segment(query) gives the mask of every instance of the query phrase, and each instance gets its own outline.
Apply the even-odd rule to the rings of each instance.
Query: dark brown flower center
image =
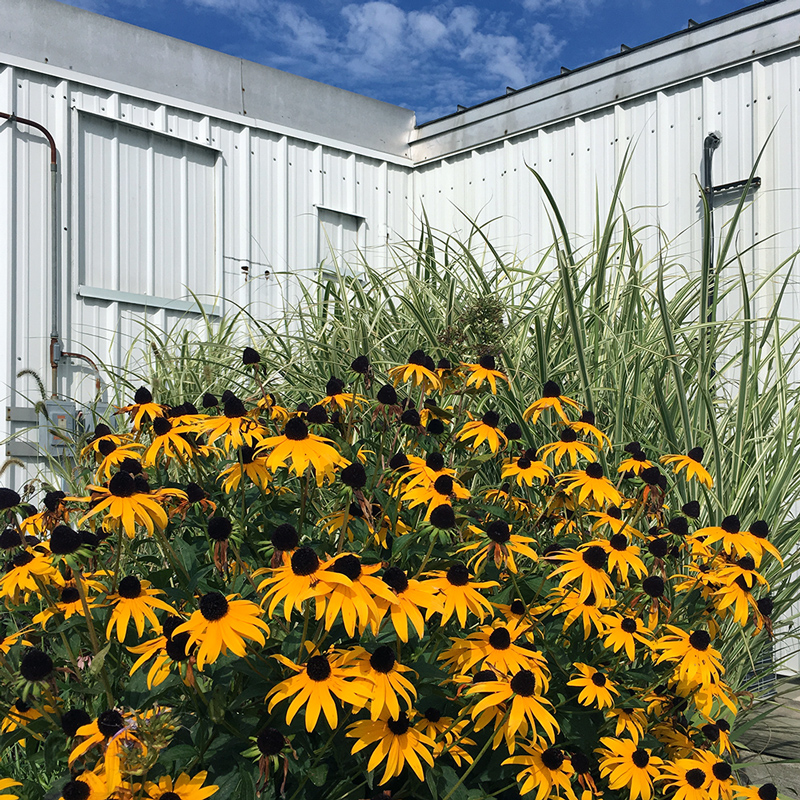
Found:
[[[599,479],[603,477],[603,471],[602,466],[598,463],[593,463],[586,466],[585,472],[588,477],[592,479]]]
[[[331,569],[339,574],[344,575],[351,580],[355,580],[361,575],[362,567],[358,558],[355,555],[347,554],[338,558],[334,563]]]
[[[560,435],[560,441],[564,443],[573,443],[577,441],[577,433],[571,428],[568,427],[563,429]]]
[[[319,559],[317,555],[310,547],[305,546],[296,550],[291,557],[291,570],[295,575],[303,577],[313,574],[319,567]]]
[[[308,428],[304,421],[298,417],[294,417],[288,421],[284,429],[284,435],[289,439],[295,441],[301,441],[308,438]]]
[[[512,691],[521,696],[526,697],[532,696],[535,692],[536,688],[536,682],[534,673],[529,670],[521,670],[511,679],[510,686]]]
[[[710,636],[706,631],[700,630],[696,630],[689,635],[689,642],[694,649],[698,651],[706,651],[710,644]]]
[[[128,599],[133,599],[137,598],[141,595],[142,589],[140,580],[134,576],[126,576],[119,582],[118,591],[119,596]]]
[[[600,570],[606,566],[607,562],[607,555],[604,549],[597,545],[592,545],[582,551],[582,559],[584,563],[593,569]]]
[[[630,634],[636,632],[637,628],[637,621],[632,618],[624,618],[622,621],[620,626],[623,631]]]
[[[201,597],[199,604],[201,614],[207,620],[212,622],[222,619],[228,612],[229,605],[227,600],[221,593],[215,592],[209,592]]]
[[[54,666],[51,657],[41,650],[35,648],[31,648],[26,650],[25,654],[20,661],[20,673],[25,680],[32,682],[42,681],[49,677],[53,671]]]
[[[278,755],[285,746],[286,742],[285,736],[281,732],[274,728],[266,728],[257,736],[257,745],[259,750],[263,755],[268,756]]]
[[[399,718],[395,719],[391,718],[387,721],[387,726],[392,733],[398,736],[405,734],[408,730],[410,726],[409,720],[405,712],[401,711]]]
[[[380,645],[370,657],[370,665],[376,671],[383,674],[390,672],[393,668],[396,662],[396,657],[394,652],[391,647],[384,645]]]
[[[61,593],[60,599],[61,603],[68,604],[74,603],[78,601],[80,597],[78,590],[74,587],[65,587]]]
[[[508,524],[501,520],[493,520],[487,527],[486,531],[488,538],[497,543],[502,544],[510,540],[510,529]]]
[[[541,758],[543,765],[552,771],[556,771],[560,769],[564,762],[564,754],[559,748],[549,748],[542,752]]]
[[[451,476],[445,475],[440,475],[434,483],[434,490],[439,494],[447,497],[453,493],[454,482]]]
[[[165,417],[158,416],[154,419],[152,424],[154,433],[158,436],[162,436],[169,433],[172,429],[172,423]]]
[[[706,781],[706,775],[703,769],[697,768],[692,768],[686,772],[685,777],[687,784],[693,788],[699,789]]]
[[[278,526],[274,531],[270,540],[275,549],[284,552],[292,551],[297,547],[299,540],[299,536],[295,527],[287,522]]]
[[[126,498],[133,496],[136,492],[135,480],[131,474],[125,471],[119,471],[110,479],[108,487],[110,492],[113,496]]]
[[[306,670],[309,678],[315,682],[322,682],[327,680],[330,676],[332,671],[328,659],[323,654],[310,657],[306,665]]]
[[[721,781],[727,780],[732,775],[732,769],[730,765],[723,761],[719,761],[712,766],[712,772],[715,778]]]
[[[599,672],[595,672],[591,678],[592,682],[595,686],[602,687],[606,685],[607,679],[605,675]]]
[[[114,709],[103,711],[97,718],[97,726],[99,731],[105,738],[109,738],[119,732],[124,726],[124,720],[122,714]]]
[[[739,516],[733,515],[729,515],[724,518],[719,526],[726,532],[729,533],[738,533],[741,528]]]
[[[446,576],[449,583],[454,586],[464,586],[468,584],[470,577],[469,569],[461,562],[454,564],[448,569]]]
[[[610,540],[610,544],[613,549],[619,551],[623,551],[627,549],[628,545],[628,541],[627,537],[623,534],[619,533],[612,536]]]
[[[384,573],[383,578],[384,582],[399,594],[405,592],[409,585],[407,575],[401,568],[395,567],[388,567]]]
[[[496,428],[499,422],[500,417],[498,413],[490,410],[485,413],[482,418],[482,423],[487,426],[494,428]]]
[[[544,384],[542,395],[543,398],[558,398],[561,394],[561,389],[559,385],[555,381],[549,380]]]
[[[508,629],[502,626],[495,629],[489,636],[489,642],[492,647],[497,650],[505,650],[509,648],[511,644],[511,638]]]
[[[633,751],[631,758],[635,766],[640,769],[644,769],[648,765],[650,758],[649,753],[645,750],[640,748]]]

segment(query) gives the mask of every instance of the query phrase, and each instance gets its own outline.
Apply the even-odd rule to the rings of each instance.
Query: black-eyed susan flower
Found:
[[[78,522],[79,526],[92,517],[105,512],[104,527],[109,531],[114,523],[119,524],[131,540],[136,536],[136,525],[144,527],[152,536],[156,527],[162,531],[168,523],[168,516],[165,510],[165,499],[172,496],[185,499],[185,494],[180,490],[169,490],[161,489],[156,492],[140,491],[134,476],[127,472],[121,470],[109,480],[108,488],[89,484],[90,498],[78,498],[84,502],[90,501],[94,503],[89,510]]]
[[[36,551],[27,548],[16,553],[10,560],[6,566],[7,571],[0,579],[0,597],[6,597],[16,605],[22,600],[26,603],[31,594],[39,594],[41,585],[52,585],[63,586],[65,582],[59,571],[54,567],[50,559],[45,553]]]
[[[134,397],[134,404],[118,408],[118,413],[128,413],[132,418],[135,430],[140,430],[145,417],[152,421],[158,417],[164,416],[166,412],[166,407],[154,402],[151,392],[146,387],[142,386],[136,390]]]
[[[201,771],[192,777],[183,772],[174,780],[169,776],[164,776],[156,782],[147,781],[144,785],[145,796],[149,800],[186,800],[205,800],[217,792],[219,787],[213,784],[203,785],[207,778],[207,771]]]
[[[602,748],[598,749],[601,776],[607,781],[610,789],[619,790],[628,789],[630,800],[650,800],[654,797],[653,780],[660,777],[663,760],[653,755],[650,749],[639,748],[636,741],[607,737],[601,737]]]
[[[264,427],[249,413],[241,400],[233,394],[229,394],[224,403],[222,415],[216,416],[209,416],[197,424],[196,428],[197,432],[207,434],[208,445],[213,445],[221,439],[226,452],[248,445],[255,447],[266,434]]]
[[[732,612],[734,621],[744,627],[748,621],[750,609],[754,611],[755,616],[758,617],[759,611],[758,603],[752,592],[753,587],[748,585],[745,578],[738,577],[730,583],[726,583],[712,594],[712,600],[721,617],[727,613]]]
[[[411,380],[413,387],[421,386],[424,392],[441,389],[442,385],[441,379],[436,373],[432,359],[421,350],[416,350],[410,355],[407,363],[387,370],[387,374],[396,386]]]
[[[505,567],[510,571],[516,574],[518,570],[514,556],[524,556],[534,562],[538,560],[538,553],[529,546],[535,542],[532,538],[512,533],[512,528],[504,520],[491,520],[483,530],[474,526],[469,526],[469,530],[480,538],[476,541],[468,544],[460,548],[457,553],[477,551],[468,561],[468,565],[478,573],[482,571],[482,567],[487,560],[492,561],[498,568]]]
[[[327,408],[334,406],[344,411],[353,406],[360,407],[366,403],[366,399],[354,391],[346,392],[344,382],[340,379],[332,376],[327,383],[325,389],[326,395],[323,399],[319,401],[319,405]]]
[[[287,422],[281,435],[264,438],[257,452],[258,456],[263,451],[269,451],[266,464],[274,474],[278,469],[288,467],[295,476],[302,476],[311,466],[315,471],[317,485],[321,487],[325,479],[332,481],[336,468],[346,465],[346,461],[333,445],[330,440],[310,433],[305,422],[297,416]]]
[[[704,768],[703,762],[688,758],[680,758],[673,762],[668,762],[663,765],[659,780],[665,782],[665,790],[669,791],[671,800],[710,800],[709,787],[710,782]]]
[[[356,555],[348,553],[336,557],[330,565],[328,572],[339,574],[349,579],[347,583],[331,583],[325,596],[324,622],[326,630],[331,630],[339,615],[349,636],[354,637],[356,630],[362,635],[369,624],[378,620],[379,614],[375,601],[377,596],[390,603],[394,601],[394,595],[388,584],[373,575],[382,568],[382,564],[364,565]],[[322,615],[318,611],[318,619]]]
[[[713,481],[711,476],[706,469],[701,463],[704,455],[704,450],[700,447],[694,447],[688,451],[687,455],[675,454],[669,454],[661,457],[660,461],[665,464],[673,464],[673,469],[675,474],[679,474],[682,470],[686,470],[686,476],[687,480],[695,478],[709,489],[713,487]]]
[[[696,750],[692,758],[703,765],[708,782],[706,789],[710,800],[733,800],[733,794],[735,787],[733,770],[730,764],[713,753],[706,750]]]
[[[146,447],[142,442],[127,442],[117,446],[113,442],[104,440],[100,442],[98,451],[97,464],[95,475],[97,481],[101,482],[110,480],[114,473],[119,470],[127,459],[133,459],[138,460],[142,458],[142,452]]]
[[[493,453],[497,453],[499,449],[506,446],[508,439],[499,427],[500,416],[497,412],[491,410],[484,413],[480,420],[473,420],[464,424],[458,434],[458,441],[469,442],[472,449],[477,449],[483,442],[487,443]]]
[[[480,357],[477,363],[462,363],[462,367],[467,371],[466,388],[473,386],[478,390],[484,383],[488,381],[493,394],[497,395],[497,380],[503,380],[510,385],[508,377],[502,372],[496,368],[496,360],[494,356],[489,353]]]
[[[71,778],[62,788],[60,796],[61,800],[106,800],[110,795],[110,791],[103,773],[86,770]]]
[[[580,419],[567,423],[571,428],[579,434],[586,437],[591,436],[595,438],[598,448],[611,447],[611,442],[608,436],[596,427],[596,419],[594,413],[587,409],[583,409]]]
[[[622,533],[611,535],[610,540],[600,539],[594,540],[587,545],[581,545],[581,549],[587,546],[600,546],[606,551],[608,558],[608,572],[618,574],[624,585],[629,585],[629,571],[631,571],[640,579],[646,576],[647,569],[640,556],[640,547],[630,544],[626,535]]]
[[[147,685],[148,689],[158,686],[165,681],[175,668],[179,670],[182,665],[187,663],[195,648],[189,644],[189,632],[175,634],[175,629],[183,623],[183,619],[177,616],[169,618],[165,621],[160,635],[153,639],[135,646],[126,647],[130,652],[139,656],[128,673],[132,675],[145,664],[152,659],[147,675]]]
[[[605,673],[590,665],[577,662],[574,665],[580,674],[573,678],[566,684],[581,689],[577,700],[581,705],[595,707],[599,709],[610,708],[614,705],[613,695],[620,695],[616,685]]]
[[[736,787],[737,797],[743,800],[778,800],[778,791],[776,786],[772,782],[768,782],[759,786],[748,786],[750,787],[740,786]]]
[[[133,576],[127,576],[120,580],[116,593],[109,594],[107,600],[112,607],[112,611],[106,629],[106,636],[110,637],[112,631],[116,626],[116,634],[119,641],[124,642],[130,620],[133,619],[139,638],[143,635],[146,620],[154,628],[161,627],[153,609],[164,610],[171,614],[177,613],[172,607],[155,595],[164,594],[161,590],[150,588],[150,582]]]
[[[570,398],[562,395],[560,386],[552,380],[548,380],[543,387],[542,397],[534,401],[523,413],[523,419],[536,424],[542,412],[546,409],[553,409],[565,424],[569,424],[570,421],[564,410],[565,405],[576,410],[580,410],[579,404]]]
[[[545,462],[537,460],[535,450],[529,450],[517,459],[510,459],[504,462],[501,475],[503,479],[513,478],[519,487],[525,485],[532,488],[534,479],[538,481],[540,485],[544,484],[551,478],[552,470]]]
[[[579,440],[576,432],[570,427],[564,427],[561,432],[559,440],[539,448],[538,457],[544,459],[552,455],[557,466],[565,456],[569,456],[571,465],[575,468],[579,455],[591,463],[597,461],[597,456],[591,446]]]
[[[588,639],[593,628],[601,636],[605,630],[604,618],[606,609],[614,605],[614,600],[605,597],[597,598],[592,591],[586,598],[582,599],[578,591],[566,589],[558,589],[553,592],[554,597],[560,598],[560,602],[553,609],[553,615],[567,614],[562,627],[564,631],[568,630],[576,621],[581,620],[584,632],[584,639]]]
[[[348,662],[351,658],[357,680],[364,683],[363,689],[371,720],[377,720],[384,714],[394,718],[399,718],[401,710],[400,706],[401,700],[407,711],[411,707],[417,695],[416,688],[402,673],[413,673],[412,668],[399,664],[395,651],[387,645],[379,645],[371,654],[361,647],[355,647],[346,654]]]
[[[561,748],[548,747],[544,744],[523,743],[520,745],[525,755],[514,755],[504,760],[502,764],[511,764],[524,767],[517,776],[521,794],[526,795],[535,790],[535,800],[545,800],[554,796],[554,790],[557,797],[563,797],[567,800],[578,800],[570,782],[574,772],[569,756]]]
[[[166,417],[156,417],[152,424],[152,443],[147,449],[143,462],[145,466],[152,466],[164,461],[168,464],[173,458],[183,463],[191,459],[193,452],[192,444],[184,434],[191,432],[191,429],[179,424],[175,424]]]
[[[739,517],[735,515],[729,515],[723,519],[719,526],[711,526],[699,529],[690,537],[697,542],[702,542],[703,546],[707,548],[720,545],[725,553],[741,558],[747,556],[752,556],[756,567],[760,566],[764,551],[767,552],[783,564],[780,554],[777,550],[768,540],[769,528],[766,522],[762,520],[754,522],[748,531],[742,531]]]
[[[197,645],[197,669],[202,670],[205,663],[214,663],[220,654],[225,655],[229,651],[240,657],[246,656],[245,641],[255,641],[263,646],[270,630],[261,617],[261,608],[249,600],[239,599],[233,594],[226,596],[214,591],[204,594],[199,601],[199,610],[193,612],[189,620],[174,629],[173,637],[183,633],[189,633],[188,646]]]
[[[708,723],[702,726],[700,730],[705,738],[711,745],[721,756],[727,753],[735,754],[737,751],[733,746],[730,739],[730,733],[731,729],[730,724],[726,719],[722,718]]]
[[[17,698],[10,706],[4,717],[0,721],[0,733],[10,733],[21,728],[26,728],[32,722],[43,717],[43,714],[36,708],[21,698]],[[53,714],[56,710],[49,705],[45,705],[44,710],[48,713]],[[43,738],[38,733],[35,738]]]
[[[481,595],[479,590],[499,586],[495,581],[476,582],[472,580],[469,569],[462,562],[455,562],[447,571],[433,571],[428,573],[429,577],[422,583],[425,590],[431,592],[438,592],[444,603],[441,622],[443,626],[455,613],[462,627],[466,625],[467,614],[471,612],[483,622],[487,615],[491,616],[494,612],[491,603]],[[429,618],[433,613],[430,607],[425,618]]]
[[[73,585],[67,585],[60,589],[59,599],[54,606],[44,607],[40,613],[33,617],[33,622],[41,624],[42,628],[46,628],[48,621],[56,615],[65,621],[75,615],[85,616],[83,605],[77,588]],[[100,607],[96,595],[91,595],[87,594],[87,607],[91,613],[93,609]],[[84,580],[84,585],[100,591],[106,591],[100,582]]]
[[[305,727],[310,733],[314,728],[322,712],[332,730],[338,725],[338,712],[334,698],[359,708],[363,707],[368,699],[365,695],[365,683],[355,680],[356,674],[348,654],[333,652],[327,655],[318,653],[313,655],[303,664],[296,664],[280,654],[274,656],[280,663],[297,673],[273,687],[266,696],[269,711],[286,699],[293,698],[287,710],[286,723],[290,724],[301,708],[305,707]]]
[[[218,480],[222,482],[223,490],[228,494],[238,489],[244,475],[254,484],[263,490],[267,489],[272,479],[272,475],[267,466],[267,456],[255,456],[255,448],[245,445],[238,450],[238,459],[229,466],[220,472]]]
[[[424,780],[422,760],[432,767],[434,763],[432,753],[434,742],[431,738],[412,726],[406,713],[402,712],[396,717],[387,717],[377,720],[367,720],[356,722],[349,726],[346,736],[357,740],[351,750],[352,755],[374,744],[378,744],[369,759],[367,770],[372,772],[385,761],[386,766],[378,785],[382,785],[394,777],[401,774],[406,764],[411,768],[420,781]]]
[[[652,646],[653,631],[638,618],[631,616],[624,616],[618,613],[612,613],[603,617],[604,630],[603,647],[612,649],[616,653],[624,649],[629,660],[634,662],[636,655],[636,644],[641,644],[648,648]]]
[[[529,670],[540,676],[544,687],[550,679],[546,660],[541,652],[532,650],[524,646],[530,625],[521,620],[516,624],[491,626],[484,626],[478,631],[463,638],[454,638],[452,646],[441,653],[439,657],[451,669],[465,674],[475,669],[493,669],[499,674],[510,675],[515,674],[521,670]]]
[[[122,778],[121,762],[125,755],[135,752],[144,753],[146,748],[137,735],[135,714],[123,713],[116,709],[109,709],[100,713],[96,719],[78,729],[75,736],[84,739],[73,746],[68,761],[70,766],[96,746],[102,752],[106,789],[110,791],[118,788]]]
[[[264,601],[269,600],[268,613],[271,618],[278,605],[283,601],[284,615],[288,621],[294,608],[301,609],[303,601],[313,598],[320,598],[329,592],[334,584],[350,585],[351,581],[347,576],[331,569],[333,561],[323,563],[311,547],[303,546],[292,552],[287,565],[271,569],[272,575],[264,579],[258,586],[259,591],[267,590]],[[320,610],[325,603],[320,601]]]
[[[606,719],[613,721],[615,724],[615,731],[614,735],[618,738],[624,734],[628,735],[634,744],[638,743],[644,735],[645,728],[647,727],[647,714],[643,708],[629,707],[619,707],[608,710],[605,714]]]
[[[652,463],[648,458],[645,452],[641,448],[631,450],[629,456],[621,461],[616,472],[623,475],[628,476],[634,475],[641,476],[644,471],[653,467]],[[639,443],[631,443],[637,445]]]
[[[538,740],[540,731],[552,744],[560,728],[557,721],[549,709],[553,705],[542,695],[547,689],[547,675],[543,671],[522,669],[509,678],[504,678],[494,681],[482,681],[474,684],[465,691],[467,695],[484,694],[472,710],[473,719],[489,708],[508,702],[509,706],[508,716],[504,724],[507,734],[512,737],[518,732],[523,736],[529,725],[533,742]]]
[[[565,563],[552,572],[549,577],[553,578],[560,575],[559,588],[571,586],[579,581],[580,585],[578,590],[580,600],[584,601],[592,594],[597,598],[603,599],[613,592],[613,587],[606,570],[608,559],[607,553],[600,545],[589,543],[580,550],[570,549],[561,550],[548,558]]]
[[[688,684],[697,683],[705,685],[717,681],[724,672],[720,653],[711,646],[711,638],[708,632],[700,629],[688,632],[672,625],[667,625],[668,634],[661,636],[653,645],[654,649],[661,651],[656,663],[670,662],[675,664],[675,674],[677,679]]]
[[[602,466],[598,463],[591,463],[584,469],[577,469],[566,472],[559,479],[559,488],[566,492],[578,494],[578,502],[583,505],[592,500],[600,508],[607,504],[619,506],[622,502],[622,496],[610,481],[604,476]]]
[[[393,599],[386,599],[380,594],[375,600],[380,616],[373,628],[376,635],[381,621],[388,612],[396,633],[403,642],[407,642],[409,638],[409,623],[421,639],[424,634],[424,621],[421,609],[426,611],[429,618],[433,613],[444,611],[443,601],[437,590],[432,591],[421,582],[412,578],[408,578],[404,570],[394,566],[386,569],[382,579],[392,591],[394,595]]]
[[[432,484],[419,483],[405,490],[402,495],[403,502],[408,502],[408,508],[413,508],[420,504],[427,503],[428,507],[426,511],[425,519],[429,520],[432,510],[441,504],[451,504],[453,499],[462,500],[470,499],[471,494],[467,489],[447,474],[440,474]]]

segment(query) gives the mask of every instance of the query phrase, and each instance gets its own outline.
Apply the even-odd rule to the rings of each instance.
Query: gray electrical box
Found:
[[[69,400],[49,399],[44,402],[44,413],[39,413],[39,443],[42,450],[52,455],[62,455],[74,439],[76,431],[77,411],[75,403]]]

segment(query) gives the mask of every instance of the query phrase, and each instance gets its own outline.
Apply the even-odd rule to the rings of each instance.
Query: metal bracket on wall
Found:
[[[41,454],[38,444],[18,439],[13,439],[6,442],[6,456],[18,458],[40,458]],[[37,411],[32,407],[24,407],[6,406],[6,421],[9,422],[22,424],[38,428],[39,418]]]
[[[717,194],[729,192],[738,192],[745,188],[748,184],[748,180],[742,180],[711,187],[711,194]],[[762,182],[760,177],[755,176],[749,182],[749,190],[753,191],[760,188]]]

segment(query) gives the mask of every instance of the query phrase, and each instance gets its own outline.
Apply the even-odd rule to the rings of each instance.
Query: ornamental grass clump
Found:
[[[41,780],[62,800],[204,800],[208,797],[445,798],[480,787],[482,797],[504,797],[514,785],[524,797],[623,800],[777,797],[775,786],[751,786],[738,770],[737,718],[752,699],[743,683],[730,679],[723,641],[733,634],[765,642],[772,633],[773,595],[764,569],[781,562],[766,519],[715,505],[714,485],[730,478],[705,461],[703,437],[684,453],[625,445],[636,429],[611,437],[604,422],[562,387],[575,382],[570,374],[552,375],[527,397],[490,354],[465,354],[437,368],[434,353],[414,350],[403,363],[383,368],[354,352],[350,376],[321,380],[315,391],[263,378],[264,357],[249,347],[242,358],[251,384],[235,383],[222,404],[154,402],[157,394],[143,387],[115,416],[116,429],[101,424],[75,457],[84,485],[46,498],[40,512],[17,495],[4,512],[3,634],[0,663],[4,770],[23,760],[42,767],[39,778],[3,779],[1,797],[41,797]]]

